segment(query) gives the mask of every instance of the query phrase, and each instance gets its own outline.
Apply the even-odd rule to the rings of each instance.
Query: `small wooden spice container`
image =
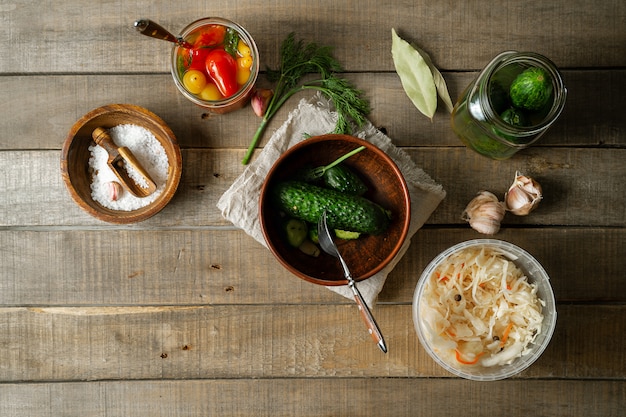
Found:
[[[112,104],[97,108],[86,114],[73,125],[63,145],[61,159],[61,170],[63,179],[74,201],[84,210],[96,218],[110,223],[123,224],[135,223],[146,220],[161,211],[169,202],[177,190],[182,171],[182,157],[176,138],[171,130],[161,118],[144,108],[135,105],[125,104]],[[109,209],[104,207],[92,198],[91,190],[92,174],[89,167],[89,159],[91,155],[89,147],[93,145],[92,132],[97,127],[108,129],[123,124],[130,124],[140,126],[150,131],[164,148],[168,158],[168,173],[165,187],[158,197],[149,205],[132,211],[121,211]]]

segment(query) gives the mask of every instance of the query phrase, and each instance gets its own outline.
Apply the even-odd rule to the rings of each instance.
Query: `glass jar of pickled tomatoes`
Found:
[[[239,109],[248,103],[259,72],[259,55],[255,42],[248,32],[238,24],[223,18],[211,17],[196,20],[183,29],[180,37],[186,42],[185,46],[177,45],[173,47],[171,57],[171,71],[175,84],[180,92],[192,102],[214,113],[222,114]]]
[[[563,110],[567,92],[560,74],[555,65],[547,58],[537,53],[508,51],[498,55],[480,72],[476,78],[465,90],[455,105],[452,115],[452,129],[466,146],[483,155],[498,160],[508,159],[520,150],[529,146],[538,140],[556,120]]]

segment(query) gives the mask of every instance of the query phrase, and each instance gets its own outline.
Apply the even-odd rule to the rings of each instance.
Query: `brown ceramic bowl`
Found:
[[[307,281],[322,285],[334,286],[347,284],[338,260],[323,252],[317,258],[306,254],[288,244],[283,233],[282,222],[279,211],[271,201],[270,192],[273,185],[280,181],[293,178],[297,171],[307,166],[313,167],[326,165],[359,146],[364,145],[366,149],[354,155],[342,163],[355,172],[368,186],[368,191],[364,196],[392,212],[392,221],[388,229],[380,235],[365,235],[355,240],[344,241],[335,240],[356,282],[365,280],[384,268],[397,254],[407,235],[410,221],[410,198],[406,183],[400,171],[393,161],[382,151],[370,143],[351,136],[331,134],[310,138],[293,146],[280,157],[269,171],[261,190],[260,201],[260,223],[268,247],[282,265],[295,275]]]
[[[81,208],[96,218],[107,222],[119,224],[126,224],[138,222],[145,220],[161,211],[171,199],[176,191],[180,180],[182,169],[182,159],[179,146],[173,133],[163,120],[153,113],[142,107],[126,104],[111,104],[93,110],[85,115],[73,125],[63,145],[61,159],[61,166],[62,176],[72,198]],[[92,132],[97,127],[108,129],[121,124],[131,124],[140,126],[150,131],[162,145],[167,155],[169,165],[167,179],[165,187],[157,198],[149,205],[132,211],[112,210],[101,205],[92,198],[91,190],[92,174],[89,167],[89,159],[91,155],[89,147],[93,145]]]

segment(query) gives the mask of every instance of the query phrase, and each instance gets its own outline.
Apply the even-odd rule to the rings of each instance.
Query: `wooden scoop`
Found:
[[[124,188],[134,195],[141,198],[152,194],[156,189],[156,185],[150,176],[133,154],[127,147],[118,147],[113,141],[107,130],[97,127],[92,133],[92,137],[96,143],[104,148],[109,155],[107,163],[117,177]],[[127,169],[125,165],[132,167],[142,178],[148,187],[138,183],[129,176]]]

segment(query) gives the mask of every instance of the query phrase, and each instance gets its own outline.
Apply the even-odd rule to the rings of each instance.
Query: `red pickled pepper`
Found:
[[[187,69],[190,70],[197,70],[202,72],[206,72],[206,58],[210,51],[209,49],[205,48],[194,48],[189,50],[190,63]]]
[[[214,49],[206,56],[206,70],[212,80],[214,81],[220,92],[225,97],[229,97],[233,95],[239,90],[239,86],[237,82],[237,64],[235,59],[225,51],[220,49]]]
[[[211,25],[207,28],[203,28],[202,31],[194,43],[194,49],[206,47],[211,47],[219,45],[224,43],[225,36],[226,32],[226,27],[221,25]]]
[[[206,28],[203,28],[202,31],[193,42],[193,47],[183,52],[184,56],[188,51],[188,56],[185,56],[186,62],[186,66],[188,70],[195,69],[206,73],[206,57],[213,48],[224,43],[226,31],[226,27],[219,25],[211,25]]]

